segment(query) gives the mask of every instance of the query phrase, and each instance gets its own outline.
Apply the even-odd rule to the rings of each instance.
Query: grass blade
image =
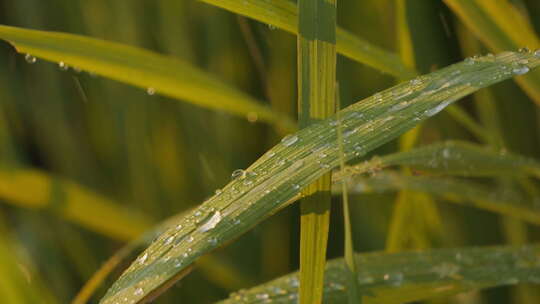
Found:
[[[536,35],[533,28],[524,16],[508,1],[474,0],[445,0],[445,2],[460,18],[472,32],[493,51],[497,52],[527,47],[535,49],[540,48],[540,41]],[[540,105],[540,71],[536,71],[525,76],[516,78],[517,82],[524,90],[536,103]]]
[[[107,260],[92,276],[81,289],[71,303],[74,304],[81,304],[88,303],[90,299],[97,289],[110,274],[136,250],[151,244],[153,240],[170,228],[176,226],[176,223],[182,220],[188,212],[182,212],[156,224],[152,229],[147,229],[145,233],[134,240],[126,244]],[[240,273],[231,268],[221,260],[212,255],[207,255],[198,264],[198,268],[204,273],[208,280],[223,288],[232,290],[247,286],[247,282],[251,281],[246,278]],[[221,271],[216,274],[216,269]]]
[[[120,240],[130,240],[136,238],[148,228],[153,221],[142,215],[122,207],[103,197],[67,180],[51,177],[37,170],[23,169],[15,170],[0,170],[0,195],[5,201],[25,208],[36,209],[48,209],[72,222],[95,232]],[[33,189],[29,193],[28,189]],[[96,214],[101,215],[96,218]]]
[[[210,75],[186,62],[177,59],[134,47],[82,36],[62,33],[32,30],[0,25],[0,39],[4,39],[13,44],[18,52],[30,54],[37,57],[75,67],[106,77],[146,89],[150,89],[166,96],[190,102],[194,104],[215,110],[219,110],[244,117],[255,116],[260,120],[272,123],[289,132],[295,129],[294,124],[290,119],[281,114],[277,113],[253,98],[227,85]]]
[[[351,304],[358,303],[359,295],[359,288],[356,279],[357,268],[354,256],[354,246],[352,234],[351,217],[350,212],[348,191],[346,183],[341,183],[344,230],[344,258],[347,269],[347,274],[349,278],[347,286],[348,286],[348,303]],[[341,124],[338,123],[337,129],[337,133],[339,153],[339,167],[341,171],[345,171],[345,163],[343,143],[343,134]],[[340,109],[339,89],[336,89],[336,94],[337,108]],[[336,119],[339,123],[342,120],[338,111]]]
[[[293,34],[298,34],[298,11],[295,3],[287,0],[274,0],[270,1],[256,0],[200,0],[207,3],[230,11],[248,17],[284,30]],[[416,72],[403,65],[398,56],[381,48],[377,47],[345,30],[338,27],[336,31],[337,52],[338,52],[351,59],[381,71],[402,79],[407,79],[415,76]]]
[[[360,268],[357,276],[357,280],[362,290],[362,303],[371,304],[380,303],[391,304],[406,303],[430,299],[437,297],[453,295],[463,292],[493,287],[523,283],[538,283],[540,279],[540,264],[537,259],[540,252],[540,245],[528,245],[530,246],[512,247],[508,246],[453,249],[442,249],[419,252],[356,254],[356,260]],[[242,292],[231,295],[229,299],[219,302],[221,304],[244,303],[261,303],[262,299],[272,303],[297,303],[298,273],[294,273]],[[347,303],[346,281],[346,266],[343,259],[329,261],[326,272],[324,303]]]
[[[405,190],[411,190],[431,194],[442,198],[450,202],[462,204],[482,209],[523,220],[532,224],[540,225],[540,212],[537,207],[532,203],[538,201],[539,197],[531,197],[513,189],[507,188],[496,191],[493,190],[494,186],[487,186],[471,182],[448,178],[440,178],[416,176],[408,176],[401,174],[385,172],[370,178],[355,177],[349,180],[348,184],[351,193],[360,193],[381,192]],[[334,187],[334,192],[339,193],[339,187]]]
[[[330,116],[335,112],[336,54],[336,0],[299,0],[298,5],[299,17],[297,46],[298,50],[298,111],[300,127],[304,128],[314,123]],[[326,173],[302,191],[303,198],[301,202],[300,265],[300,304],[322,303],[324,272],[328,237],[330,222],[331,196],[331,173]]]
[[[158,238],[124,273],[109,290],[100,303],[114,303],[125,299],[135,302],[142,300],[157,289],[175,279],[177,275],[186,269],[199,257],[243,234],[259,222],[291,203],[298,198],[301,190],[326,173],[339,166],[339,151],[337,144],[336,120],[335,116],[310,126],[292,135],[286,137],[245,171],[240,171],[236,178],[181,221],[174,229],[170,229]],[[530,52],[506,52],[493,57],[479,58],[450,66],[430,74],[396,86],[354,104],[340,111],[341,123],[344,138],[343,145],[345,160],[357,158],[402,134],[424,120],[434,115],[453,102],[482,88],[504,80],[522,72],[524,68],[531,69],[540,65],[540,57]]]
[[[489,148],[465,142],[455,141],[447,141],[442,143],[438,143],[421,147],[408,151],[390,154],[382,157],[377,157],[370,161],[354,166],[348,167],[340,173],[336,174],[336,179],[341,179],[353,174],[361,174],[372,170],[399,165],[402,166],[407,166],[414,170],[424,171],[437,174],[451,175],[473,177],[494,177],[498,176],[513,177],[534,176],[540,178],[540,164],[533,159],[524,157],[517,154],[504,151],[495,151]]]

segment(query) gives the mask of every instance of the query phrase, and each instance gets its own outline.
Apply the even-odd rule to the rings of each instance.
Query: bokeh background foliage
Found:
[[[241,117],[153,94],[153,88],[142,89],[38,60],[34,65],[5,42],[0,43],[0,258],[0,292],[6,303],[68,303],[99,266],[127,242],[133,240],[165,218],[197,205],[229,182],[232,170],[247,167],[278,141],[288,127],[263,123],[256,114]],[[398,182],[390,192],[375,190],[385,175],[378,172],[385,167],[372,157],[450,139],[490,146],[499,155],[507,151],[533,159],[539,157],[538,116],[535,88],[540,86],[534,75],[517,83],[509,81],[481,91],[424,123],[419,129],[355,161],[358,170],[374,175],[372,191],[352,191],[351,218],[356,251],[439,248],[503,244],[518,245],[538,241],[538,228],[515,219],[478,208],[444,203],[455,201],[457,195],[437,195],[435,186],[402,190],[404,182]],[[198,1],[182,0],[131,1],[0,0],[0,23],[17,27],[73,33],[127,44],[174,56],[192,64],[258,100],[265,106],[290,118],[296,117],[296,36]],[[399,57],[403,65],[424,74],[476,54],[539,46],[534,31],[540,31],[540,6],[535,0],[457,1],[370,0],[366,1],[338,1],[338,22],[341,27]],[[199,267],[160,297],[156,303],[210,303],[225,298],[230,292],[262,283],[298,269],[299,213],[294,204],[200,262]],[[531,197],[538,197],[538,181],[527,177],[538,173],[510,174],[520,170],[520,159],[508,162],[517,167],[478,175],[479,168],[459,175],[448,168],[461,168],[459,157],[455,163],[420,165],[393,159],[387,166],[410,165],[412,171],[397,171],[405,181],[438,165],[435,174],[453,175],[466,185],[472,175],[481,186],[505,190],[500,197],[513,199],[516,187]],[[407,75],[392,75],[338,55],[337,73],[342,107],[389,87]],[[524,286],[492,289],[433,301],[444,303],[537,303],[540,299],[537,290]],[[343,256],[343,228],[340,204],[333,204],[328,254],[330,258]],[[96,302],[131,260],[127,257],[98,290],[92,301]],[[475,154],[480,161],[488,156]],[[467,194],[461,187],[455,193]]]

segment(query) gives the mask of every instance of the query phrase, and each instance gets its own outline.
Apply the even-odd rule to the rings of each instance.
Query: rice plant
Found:
[[[75,1],[0,1],[0,59],[0,200],[0,295],[3,303],[369,303],[537,303],[540,299],[540,246],[538,242],[540,219],[538,108],[540,101],[540,6],[534,1],[451,0],[437,1],[235,0]]]

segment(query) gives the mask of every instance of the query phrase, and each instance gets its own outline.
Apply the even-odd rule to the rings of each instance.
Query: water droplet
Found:
[[[260,300],[264,300],[269,299],[269,295],[265,293],[260,293],[262,294],[258,294],[257,293],[256,298]]]
[[[32,64],[37,62],[37,58],[29,54],[26,54],[25,57],[26,62]]]
[[[151,96],[155,94],[156,92],[154,88],[150,87],[148,89],[147,87],[146,93]]]
[[[442,154],[444,158],[449,158],[450,156],[450,150],[446,148],[442,151]]]
[[[221,194],[222,192],[222,190],[221,189],[217,189],[216,188],[215,193],[216,196]]]
[[[65,62],[61,61],[58,64],[59,69],[63,71],[67,71],[69,68],[69,67]]]
[[[540,49],[538,51],[537,49],[534,53],[534,56],[540,58]]]
[[[284,137],[283,137],[281,141],[281,142],[284,146],[288,147],[292,145],[298,141],[298,136],[294,135],[288,135]]]
[[[189,243],[193,242],[194,238],[193,236],[189,236],[186,241]]]
[[[199,229],[199,231],[204,232],[206,232],[216,227],[216,226],[221,220],[222,219],[220,211],[217,211],[212,214],[212,215]]]
[[[521,48],[517,51],[520,53],[528,53],[531,51],[526,47],[522,47],[524,48]]]
[[[435,107],[431,109],[426,110],[424,113],[426,116],[430,117],[438,113],[451,103],[451,101],[445,101],[443,102],[442,102]]]
[[[275,30],[276,28],[274,25],[270,24],[268,24],[268,28],[271,30]]]
[[[408,106],[409,104],[410,103],[403,101],[405,102],[401,102],[393,106],[388,110],[391,112],[393,112],[398,111]]]
[[[241,169],[236,169],[238,170],[233,171],[231,175],[231,178],[234,180],[238,178],[245,178],[246,176],[246,171],[245,171]]]
[[[171,244],[174,239],[174,236],[171,236],[169,237],[165,240],[164,245],[168,245]]]
[[[139,260],[140,263],[142,264],[146,261],[148,257],[148,253],[145,253]]]
[[[518,75],[522,75],[527,73],[528,71],[529,73],[529,67],[525,66],[521,66],[523,67],[519,67],[515,68],[512,70],[514,74]]]
[[[133,294],[136,296],[140,296],[143,295],[144,292],[142,288],[140,288],[140,287],[136,289]]]
[[[433,268],[433,272],[437,274],[442,278],[451,277],[458,273],[460,271],[460,267],[457,265],[449,263],[443,263]]]

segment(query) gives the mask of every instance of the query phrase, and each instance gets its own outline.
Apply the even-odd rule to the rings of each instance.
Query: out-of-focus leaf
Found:
[[[540,246],[536,245],[518,247],[498,247],[447,249],[389,254],[382,253],[356,254],[356,261],[359,266],[357,278],[362,294],[362,303],[367,304],[383,303],[388,304],[405,303],[452,295],[473,290],[523,283],[540,283]],[[226,300],[219,302],[221,304],[244,303],[297,303],[298,281],[298,274],[294,273],[253,288],[233,294]],[[342,258],[328,262],[325,275],[324,303],[334,304],[347,302],[347,268]]]
[[[8,170],[3,168],[0,172],[0,196],[4,201],[24,208],[49,210],[70,221],[91,230],[119,240],[131,240],[142,234],[147,228],[151,226],[152,220],[142,215],[122,207],[101,196],[67,180],[51,177],[37,170],[25,169]]]
[[[396,173],[384,172],[369,178],[359,177],[352,177],[347,181],[350,193],[363,193],[407,190],[411,190],[428,193],[452,202],[474,207],[517,218],[536,225],[540,225],[540,197],[530,197],[519,191],[511,188],[498,189],[494,189],[494,185],[489,186],[476,183],[469,181],[464,181],[456,179],[419,176],[408,176]],[[334,192],[340,192],[340,187],[334,187]]]
[[[224,111],[235,115],[255,117],[263,121],[271,122],[289,132],[295,129],[294,123],[288,118],[281,114],[277,113],[246,94],[229,86],[210,75],[190,64],[177,59],[134,47],[82,36],[62,33],[32,30],[0,25],[0,38],[12,43],[19,52],[28,54],[51,61],[78,68],[116,80],[144,88],[153,94],[154,92],[193,103],[211,109]]]
[[[286,137],[245,171],[235,171],[234,180],[186,217],[175,227],[165,232],[132,264],[107,292],[101,303],[134,302],[151,300],[181,276],[196,259],[223,244],[236,238],[261,221],[296,199],[302,189],[324,174],[339,166],[340,153],[338,148],[336,127],[338,123],[333,116]],[[359,157],[405,132],[424,120],[435,115],[454,101],[481,88],[504,80],[540,64],[540,57],[528,52],[517,53],[508,52],[492,57],[480,58],[455,65],[398,85],[352,105],[340,111],[340,122],[343,133],[344,160],[348,160]]]
[[[287,0],[274,0],[270,1],[260,0],[202,0],[203,2],[226,9],[232,12],[246,16],[294,34],[298,34],[298,11],[295,3]],[[402,63],[397,55],[377,47],[345,30],[338,27],[336,39],[338,52],[354,60],[381,71],[398,77],[402,79],[407,79],[413,77],[416,73],[412,70],[408,68]]]

